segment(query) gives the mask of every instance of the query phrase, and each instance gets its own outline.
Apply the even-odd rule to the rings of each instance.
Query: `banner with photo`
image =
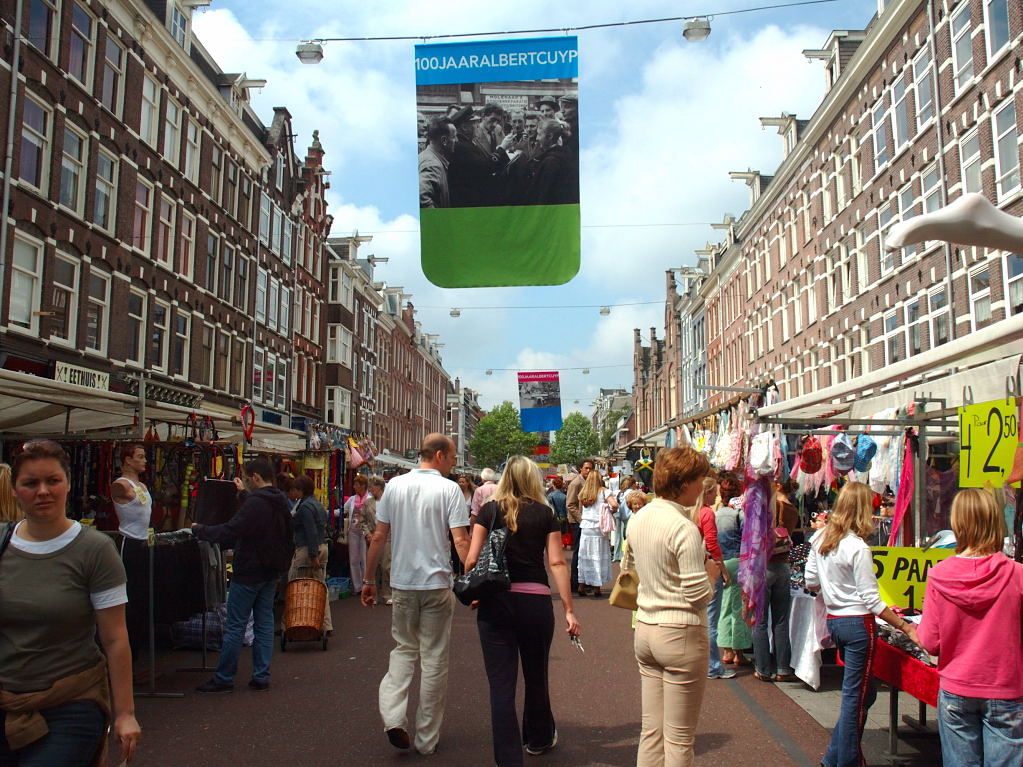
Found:
[[[518,373],[518,380],[520,403],[520,417],[523,431],[530,432],[557,431],[562,425],[562,417],[559,373],[555,371],[530,371]]]
[[[564,284],[580,270],[580,249],[578,77],[578,45],[575,36],[562,37],[416,45],[415,57],[419,148],[419,183],[422,268],[430,282],[445,288]]]

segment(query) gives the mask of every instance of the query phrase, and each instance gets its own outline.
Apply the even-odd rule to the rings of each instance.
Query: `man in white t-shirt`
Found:
[[[456,463],[456,446],[446,435],[428,434],[420,449],[420,468],[390,480],[377,506],[377,525],[366,560],[367,572],[374,572],[389,536],[392,544],[391,583],[393,601],[392,634],[397,644],[390,656],[389,668],[379,688],[379,708],[389,742],[399,750],[412,746],[407,727],[408,694],[418,656],[422,670],[419,708],[417,712],[414,744],[417,751],[427,756],[436,750],[444,713],[448,676],[450,635],[454,604],[449,536],[453,537],[458,556],[464,562],[469,549],[468,518],[464,498],[458,485],[446,478]],[[364,606],[375,605],[376,585],[367,581],[363,586],[361,599]]]

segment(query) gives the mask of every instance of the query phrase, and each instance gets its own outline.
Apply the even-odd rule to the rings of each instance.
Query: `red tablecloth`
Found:
[[[873,670],[874,677],[903,691],[933,707],[937,706],[939,679],[936,668],[931,667],[879,638],[877,642]]]

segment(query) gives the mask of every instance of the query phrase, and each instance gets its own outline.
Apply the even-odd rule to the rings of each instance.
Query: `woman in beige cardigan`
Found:
[[[636,767],[688,767],[693,764],[695,734],[706,681],[708,657],[707,607],[712,594],[704,543],[698,527],[688,518],[686,508],[695,505],[703,491],[703,481],[710,469],[706,456],[689,448],[672,448],[658,453],[653,476],[654,491],[658,497],[629,522],[628,552],[621,569],[639,574],[637,621],[634,646],[642,683],[642,729]]]

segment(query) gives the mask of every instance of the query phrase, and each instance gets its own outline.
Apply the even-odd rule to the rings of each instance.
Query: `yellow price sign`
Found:
[[[871,547],[875,576],[877,577],[881,598],[887,605],[920,610],[923,605],[927,575],[931,567],[955,553],[950,549],[933,549],[927,550],[911,547],[880,547]]]
[[[1019,438],[1019,410],[1014,401],[999,400],[959,408],[960,443],[960,466],[959,487],[984,487],[990,485],[1001,488],[1011,470]]]

